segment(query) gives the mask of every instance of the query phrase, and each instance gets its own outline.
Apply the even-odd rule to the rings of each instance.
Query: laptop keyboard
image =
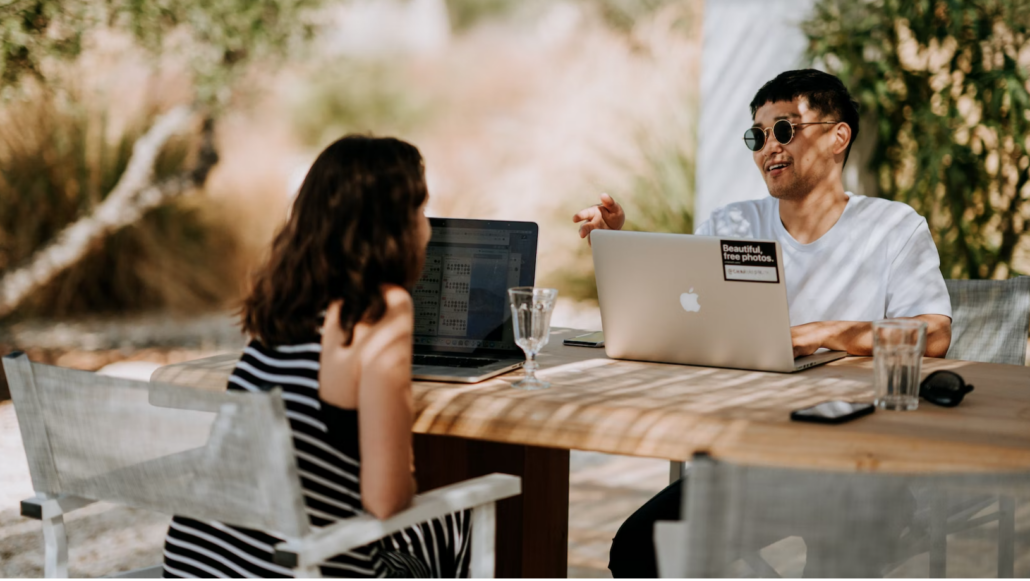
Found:
[[[415,354],[413,363],[416,365],[435,366],[466,368],[478,368],[487,366],[499,362],[495,359],[459,357],[453,356],[425,355]]]

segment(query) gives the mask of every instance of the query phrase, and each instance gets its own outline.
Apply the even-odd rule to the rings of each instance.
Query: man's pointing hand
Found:
[[[580,225],[579,234],[581,238],[586,238],[593,229],[604,229],[619,230],[623,227],[626,217],[622,207],[608,194],[602,193],[600,198],[602,203],[582,210],[574,215],[573,220]]]

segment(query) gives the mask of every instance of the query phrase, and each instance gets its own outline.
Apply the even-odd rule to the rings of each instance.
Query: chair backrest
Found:
[[[1028,334],[1030,330],[1030,277],[1023,276],[1005,280],[945,280],[950,295],[953,313],[951,345],[945,358],[971,361],[1025,365]]]
[[[24,354],[15,353],[2,358],[21,431],[34,489],[38,492],[69,495],[268,531],[295,539],[311,533],[303,501],[290,430],[279,389],[267,393],[215,392],[185,387],[128,380],[30,362]]]
[[[871,472],[844,472],[740,465],[716,460],[704,455],[693,458],[688,485],[684,487],[684,519],[686,523],[686,551],[672,557],[671,576],[699,577],[744,576],[795,576],[836,577],[927,576],[928,561],[911,557],[926,550],[926,535],[932,525],[929,507],[942,499],[951,505],[991,494],[1010,494],[1017,508],[1011,512],[1015,530],[1024,530],[1030,520],[1030,473],[902,474]],[[995,576],[993,557],[984,559],[985,545],[991,547],[998,538],[998,522],[973,519],[961,538],[948,539],[949,571],[961,571],[960,576]],[[980,516],[975,508],[968,517]]]

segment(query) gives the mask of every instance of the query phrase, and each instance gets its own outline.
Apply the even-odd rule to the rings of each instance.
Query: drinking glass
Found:
[[[921,362],[925,349],[927,324],[921,321],[908,319],[890,319],[873,322],[874,385],[876,406],[885,410],[911,411],[917,410]]]
[[[539,379],[534,375],[537,369],[536,355],[548,343],[549,337],[550,318],[555,304],[558,291],[554,289],[531,287],[515,287],[508,290],[512,314],[512,319],[515,341],[526,354],[526,361],[524,365],[525,377],[512,386],[520,389],[531,390],[545,389],[550,387],[550,383]]]

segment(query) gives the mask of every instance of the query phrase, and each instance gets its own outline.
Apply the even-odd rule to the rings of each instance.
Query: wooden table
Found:
[[[475,385],[416,382],[413,386],[417,415],[415,426],[416,471],[422,490],[497,471],[522,476],[524,493],[498,507],[498,577],[565,577],[567,562],[569,449],[687,461],[697,452],[742,463],[855,471],[946,472],[1030,469],[1030,368],[924,358],[923,373],[952,368],[976,388],[958,408],[942,408],[923,402],[915,412],[879,412],[849,424],[830,426],[790,422],[789,411],[832,399],[872,401],[872,358],[848,358],[793,375],[612,360],[600,349],[563,347],[562,339],[582,331],[556,329],[540,358],[541,376],[554,384],[548,391],[524,392],[510,387],[522,374],[517,372]],[[233,354],[161,367],[151,380],[222,390],[239,354]]]

